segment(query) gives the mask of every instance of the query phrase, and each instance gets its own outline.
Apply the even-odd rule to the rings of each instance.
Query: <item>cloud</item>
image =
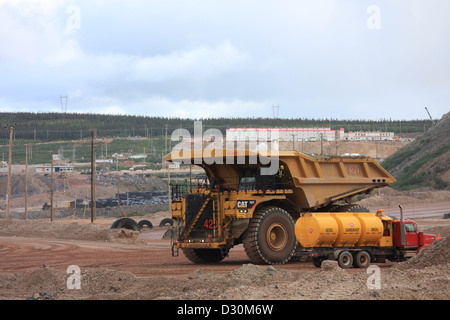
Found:
[[[369,117],[426,118],[423,108],[427,104],[437,117],[448,111],[450,76],[450,41],[446,34],[450,24],[446,16],[450,5],[444,1],[429,2],[420,0],[413,0],[405,4],[381,2],[381,30],[369,31],[366,26],[368,3],[359,1],[268,1],[224,2],[196,0],[190,1],[172,1],[0,0],[0,109],[25,110],[33,111],[60,110],[59,95],[69,94],[68,111],[105,112],[189,117],[240,116],[272,116],[271,105],[280,104],[280,117]]]
[[[27,64],[42,63],[49,65],[53,65],[69,61],[79,53],[80,49],[77,42],[73,39],[66,36],[63,20],[65,16],[60,13],[65,7],[65,1],[57,0],[4,0],[0,2],[0,41],[3,45],[0,48],[0,56],[1,60],[9,63]]]
[[[228,40],[222,43],[216,48],[204,45],[187,50],[175,51],[165,55],[160,55],[136,59],[129,76],[126,80],[143,81],[165,81],[169,79],[190,78],[206,78],[216,76],[225,73],[232,72],[250,60],[248,54],[242,53]]]
[[[270,104],[255,101],[231,100],[218,100],[214,101],[208,100],[189,100],[185,99],[179,100],[171,100],[161,97],[153,97],[142,101],[141,107],[142,109],[142,114],[150,116],[162,115],[168,117],[193,118],[197,119],[206,118],[229,117],[239,116],[242,117],[255,117],[264,116],[264,109],[272,111]],[[156,115],[153,110],[158,110]]]

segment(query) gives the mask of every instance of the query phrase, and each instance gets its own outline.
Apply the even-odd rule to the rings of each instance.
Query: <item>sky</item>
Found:
[[[435,120],[450,111],[450,0],[277,0],[244,0],[97,0],[93,1],[61,0],[0,0],[0,112],[70,112],[192,118],[240,117],[391,120],[428,119],[427,108]]]

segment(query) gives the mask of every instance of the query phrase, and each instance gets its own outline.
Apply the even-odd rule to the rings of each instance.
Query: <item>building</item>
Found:
[[[136,154],[128,156],[129,159],[143,159],[147,158],[147,155],[145,154]]]
[[[390,141],[394,140],[394,132],[349,132],[345,134],[345,139],[343,140],[352,141]]]
[[[97,159],[95,160],[96,164],[113,164],[114,162],[114,160],[112,159]]]
[[[71,166],[54,165],[53,168],[53,172],[58,173],[72,173],[73,171],[73,167]],[[45,165],[41,166],[36,166],[36,173],[50,173],[51,171],[51,165]]]
[[[231,128],[226,130],[226,137],[228,141],[269,141],[278,140],[279,142],[286,141],[321,141],[319,140],[329,141],[344,140],[344,128],[337,130],[333,130],[329,127],[260,127],[258,128]]]
[[[255,128],[243,127],[241,128],[231,128],[226,130],[226,139],[229,141],[272,141],[276,140],[280,142],[287,141],[334,141],[391,141],[395,139],[395,135],[394,132],[351,132],[345,133],[343,127],[338,130],[333,130],[329,127],[257,127]]]

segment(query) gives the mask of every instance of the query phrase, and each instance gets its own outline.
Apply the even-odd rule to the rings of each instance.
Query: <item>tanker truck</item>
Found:
[[[415,255],[422,249],[436,240],[434,235],[418,232],[416,223],[409,219],[403,219],[403,211],[400,205],[401,219],[384,215],[383,209],[379,209],[376,214],[368,212],[361,212],[364,208],[355,207],[352,212],[320,212],[304,213],[297,221],[295,227],[295,233],[301,247],[301,255],[311,257],[315,266],[320,268],[323,260],[337,260],[340,268],[348,268],[352,267],[367,268],[371,262],[379,262],[384,263],[387,259],[391,261],[403,261]]]
[[[204,169],[205,175],[201,180],[190,179],[170,186],[170,206],[173,223],[171,246],[172,256],[177,256],[180,250],[190,260],[196,263],[214,263],[222,261],[234,246],[242,244],[251,262],[255,264],[283,264],[289,261],[293,256],[316,252],[312,248],[305,250],[303,245],[297,239],[295,232],[295,222],[301,217],[305,219],[309,213],[317,219],[321,213],[338,213],[356,211],[351,199],[357,195],[370,193],[374,189],[390,185],[396,180],[373,159],[362,157],[314,157],[295,151],[260,151],[229,149],[214,150],[183,150],[170,153],[165,159],[168,163],[194,164]],[[320,241],[313,246],[321,246]],[[314,242],[308,242],[307,248]],[[322,259],[322,253],[317,253]]]

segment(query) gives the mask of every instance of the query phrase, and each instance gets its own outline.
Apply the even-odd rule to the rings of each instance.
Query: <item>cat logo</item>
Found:
[[[241,201],[237,201],[237,208],[245,208],[250,209],[255,205],[256,201],[257,200],[239,200]]]

